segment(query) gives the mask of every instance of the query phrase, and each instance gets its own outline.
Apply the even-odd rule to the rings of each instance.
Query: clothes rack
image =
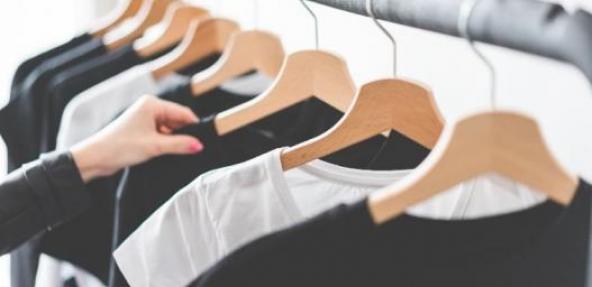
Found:
[[[561,5],[530,0],[484,0],[477,3],[470,20],[469,27],[469,34],[473,40],[520,51],[573,64],[582,71],[592,84],[592,34],[592,14],[580,9],[572,13],[565,10]],[[463,0],[375,0],[374,9],[377,18],[399,24],[454,36],[461,37],[458,27],[458,19]],[[366,16],[365,0],[307,0],[309,1]]]

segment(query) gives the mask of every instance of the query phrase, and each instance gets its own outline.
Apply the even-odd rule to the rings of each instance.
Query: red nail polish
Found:
[[[189,150],[194,153],[197,153],[202,151],[204,147],[203,146],[202,144],[198,142],[195,142],[190,145]]]

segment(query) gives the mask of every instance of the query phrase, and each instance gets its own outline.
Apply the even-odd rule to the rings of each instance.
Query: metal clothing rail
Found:
[[[572,64],[579,68],[592,84],[592,14],[583,10],[578,10],[573,13],[569,13],[560,5],[532,0],[482,0],[477,3],[472,13],[469,25],[469,34],[473,40],[491,44],[562,61]],[[373,0],[375,15],[380,19],[408,26],[459,37],[458,20],[463,0]],[[367,15],[365,7],[366,0],[307,0],[317,3],[362,15]]]

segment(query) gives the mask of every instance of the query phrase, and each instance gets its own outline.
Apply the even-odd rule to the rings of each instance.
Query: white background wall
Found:
[[[527,112],[539,120],[550,146],[561,162],[571,170],[592,179],[592,92],[585,78],[575,69],[567,65],[498,48],[484,47],[485,52],[493,61],[499,76],[498,89],[498,106]],[[386,24],[399,43],[399,75],[421,81],[432,87],[440,107],[448,119],[488,106],[486,71],[462,40],[392,24]],[[4,40],[0,46],[0,105],[8,94],[10,78],[17,64],[30,55],[59,43],[85,28],[94,18],[109,10],[117,0],[20,0],[0,2],[0,33]],[[391,75],[391,48],[385,38],[372,24],[370,19],[310,3],[320,20],[321,48],[336,52],[347,60],[357,84]],[[271,31],[281,36],[288,52],[313,48],[314,42],[312,21],[297,0],[189,0],[194,3],[209,8],[215,14],[237,20],[246,30],[255,27]],[[592,0],[556,0],[570,9],[579,6],[592,8]],[[0,259],[0,286],[8,286],[7,259]],[[4,152],[0,150],[0,162],[4,162]],[[0,163],[0,174],[4,173],[4,166]]]

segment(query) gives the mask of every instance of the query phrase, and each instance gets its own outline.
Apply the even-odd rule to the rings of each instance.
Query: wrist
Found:
[[[101,150],[93,147],[93,143],[82,143],[82,144],[75,146],[71,149],[72,156],[82,178],[85,183],[86,183],[96,178],[108,175],[111,172],[104,165],[105,158],[97,152]]]

